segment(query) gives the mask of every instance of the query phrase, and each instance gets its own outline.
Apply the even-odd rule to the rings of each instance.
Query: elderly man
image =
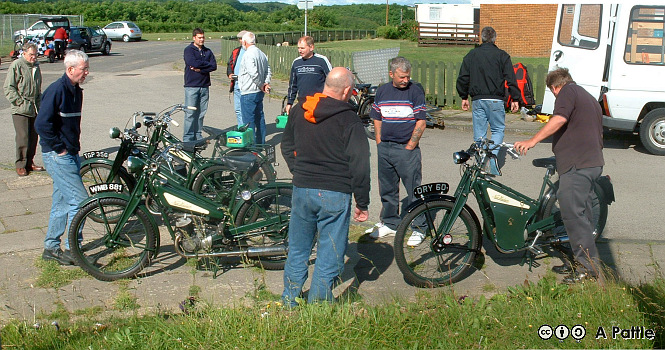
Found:
[[[243,118],[243,124],[249,124],[250,128],[254,129],[254,133],[256,138],[256,143],[261,144],[265,143],[266,130],[265,129],[265,119],[263,109],[263,101],[265,94],[270,92],[271,72],[267,57],[255,44],[255,35],[251,32],[247,32],[242,39],[242,45],[246,50],[240,63],[238,82],[240,86],[241,100],[241,110]]]
[[[16,144],[16,171],[19,176],[26,176],[31,171],[43,171],[44,168],[33,163],[38,140],[38,136],[34,126],[36,116],[38,112],[41,100],[41,88],[42,80],[41,71],[37,59],[37,46],[30,42],[23,45],[23,54],[9,66],[4,85],[4,92],[11,105],[13,122],[16,134],[15,140]]]
[[[35,125],[36,130],[40,137],[40,144],[42,148],[42,156],[49,174],[53,180],[52,204],[42,257],[45,260],[54,260],[63,265],[75,264],[73,258],[69,250],[70,242],[65,240],[65,251],[61,251],[61,242],[60,237],[65,233],[78,209],[80,202],[87,198],[87,193],[80,176],[80,159],[78,154],[80,150],[81,117],[83,94],[83,90],[79,87],[85,80],[89,72],[88,56],[83,52],[78,50],[69,50],[65,57],[64,62],[66,70],[64,75],[49,86],[44,92],[42,99],[41,108],[36,118]]]
[[[312,95],[323,90],[326,77],[332,67],[326,56],[314,53],[314,39],[310,36],[302,36],[298,42],[298,51],[300,56],[293,61],[290,76],[288,91],[288,99],[285,108],[286,113],[288,114],[297,96],[299,100]]]
[[[242,126],[241,97],[240,88],[237,82],[240,66],[240,62],[242,61],[242,57],[245,51],[242,45],[242,38],[247,31],[243,30],[238,33],[237,36],[240,46],[233,50],[229,58],[227,65],[227,75],[230,81],[229,93],[233,93],[234,103],[238,126]]]
[[[410,78],[411,68],[410,62],[402,57],[397,57],[391,60],[389,76],[392,80],[392,84],[385,84],[379,87],[376,94],[375,101],[370,112],[370,117],[374,120],[377,148],[379,189],[382,206],[380,217],[381,221],[366,231],[373,240],[394,234],[401,220],[399,213],[399,190],[400,179],[406,190],[407,199],[405,205],[411,204],[415,200],[413,189],[421,184],[422,175],[421,152],[419,145],[419,141],[426,127],[426,114],[425,95],[423,89],[412,82]],[[410,246],[420,245],[425,237],[421,231],[414,228],[412,235],[406,243]]]
[[[576,84],[566,68],[560,68],[549,72],[546,78],[546,85],[556,97],[553,115],[545,126],[530,139],[514,143],[514,148],[524,155],[531,148],[552,135],[552,150],[556,157],[556,167],[559,174],[559,188],[557,192],[562,220],[570,241],[574,260],[579,266],[575,271],[567,264],[553,268],[556,273],[570,273],[562,282],[569,284],[576,283],[589,278],[598,278],[599,282],[603,282],[599,255],[595,241],[593,223],[593,215],[591,206],[594,182],[600,177],[604,165],[603,144],[602,110],[597,100],[582,87]]]
[[[346,68],[338,67],[332,70],[326,79],[323,92],[309,96],[300,104],[295,106],[290,113],[282,141],[282,153],[293,176],[293,190],[291,220],[289,227],[289,251],[284,273],[284,290],[282,297],[288,307],[295,307],[308,273],[308,263],[313,244],[318,232],[316,266],[313,274],[308,298],[308,302],[333,301],[332,287],[335,280],[343,272],[345,251],[347,247],[352,193],[356,203],[353,213],[354,220],[359,222],[367,220],[370,188],[369,145],[360,120],[347,102],[353,90],[353,75]]]

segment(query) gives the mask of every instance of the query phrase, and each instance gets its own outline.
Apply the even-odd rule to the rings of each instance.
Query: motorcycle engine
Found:
[[[177,214],[172,220],[176,235],[176,250],[180,255],[197,253],[198,252],[209,252],[212,247],[212,237],[216,229],[214,226],[207,225],[204,219],[196,215],[182,214]]]

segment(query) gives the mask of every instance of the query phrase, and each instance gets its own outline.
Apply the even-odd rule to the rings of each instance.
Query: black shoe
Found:
[[[576,273],[572,273],[567,276],[563,278],[562,283],[567,284],[574,284],[586,281],[587,280],[594,280],[595,278],[591,275],[588,273],[582,272],[578,272]]]
[[[42,260],[50,260],[57,261],[61,265],[74,265],[74,261],[71,256],[71,253],[68,252],[64,252],[58,248],[54,249],[44,249],[42,256]]]
[[[71,260],[72,264],[72,265],[76,265],[76,261],[73,254],[72,254],[71,250],[67,250],[69,249],[63,251],[63,257],[66,257],[64,258]]]
[[[569,274],[573,272],[573,270],[571,266],[567,264],[563,264],[561,265],[553,266],[551,269],[554,273],[559,274]]]

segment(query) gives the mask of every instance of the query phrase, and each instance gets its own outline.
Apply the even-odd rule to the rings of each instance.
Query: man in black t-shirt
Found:
[[[552,149],[556,157],[556,164],[560,183],[557,196],[564,225],[570,240],[574,260],[580,266],[575,271],[565,264],[554,268],[555,272],[572,273],[563,279],[563,283],[575,283],[590,277],[602,279],[600,260],[595,241],[591,203],[594,183],[601,175],[604,163],[602,150],[603,146],[602,111],[597,100],[584,89],[575,83],[566,68],[559,68],[547,74],[546,85],[556,97],[553,115],[545,126],[529,140],[514,143],[516,150],[524,155],[528,150],[547,137],[552,136]]]

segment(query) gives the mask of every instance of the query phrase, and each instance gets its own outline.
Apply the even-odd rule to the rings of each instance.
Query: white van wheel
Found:
[[[645,148],[651,153],[657,155],[665,155],[665,108],[659,108],[649,112],[642,121],[639,132],[641,141]]]

